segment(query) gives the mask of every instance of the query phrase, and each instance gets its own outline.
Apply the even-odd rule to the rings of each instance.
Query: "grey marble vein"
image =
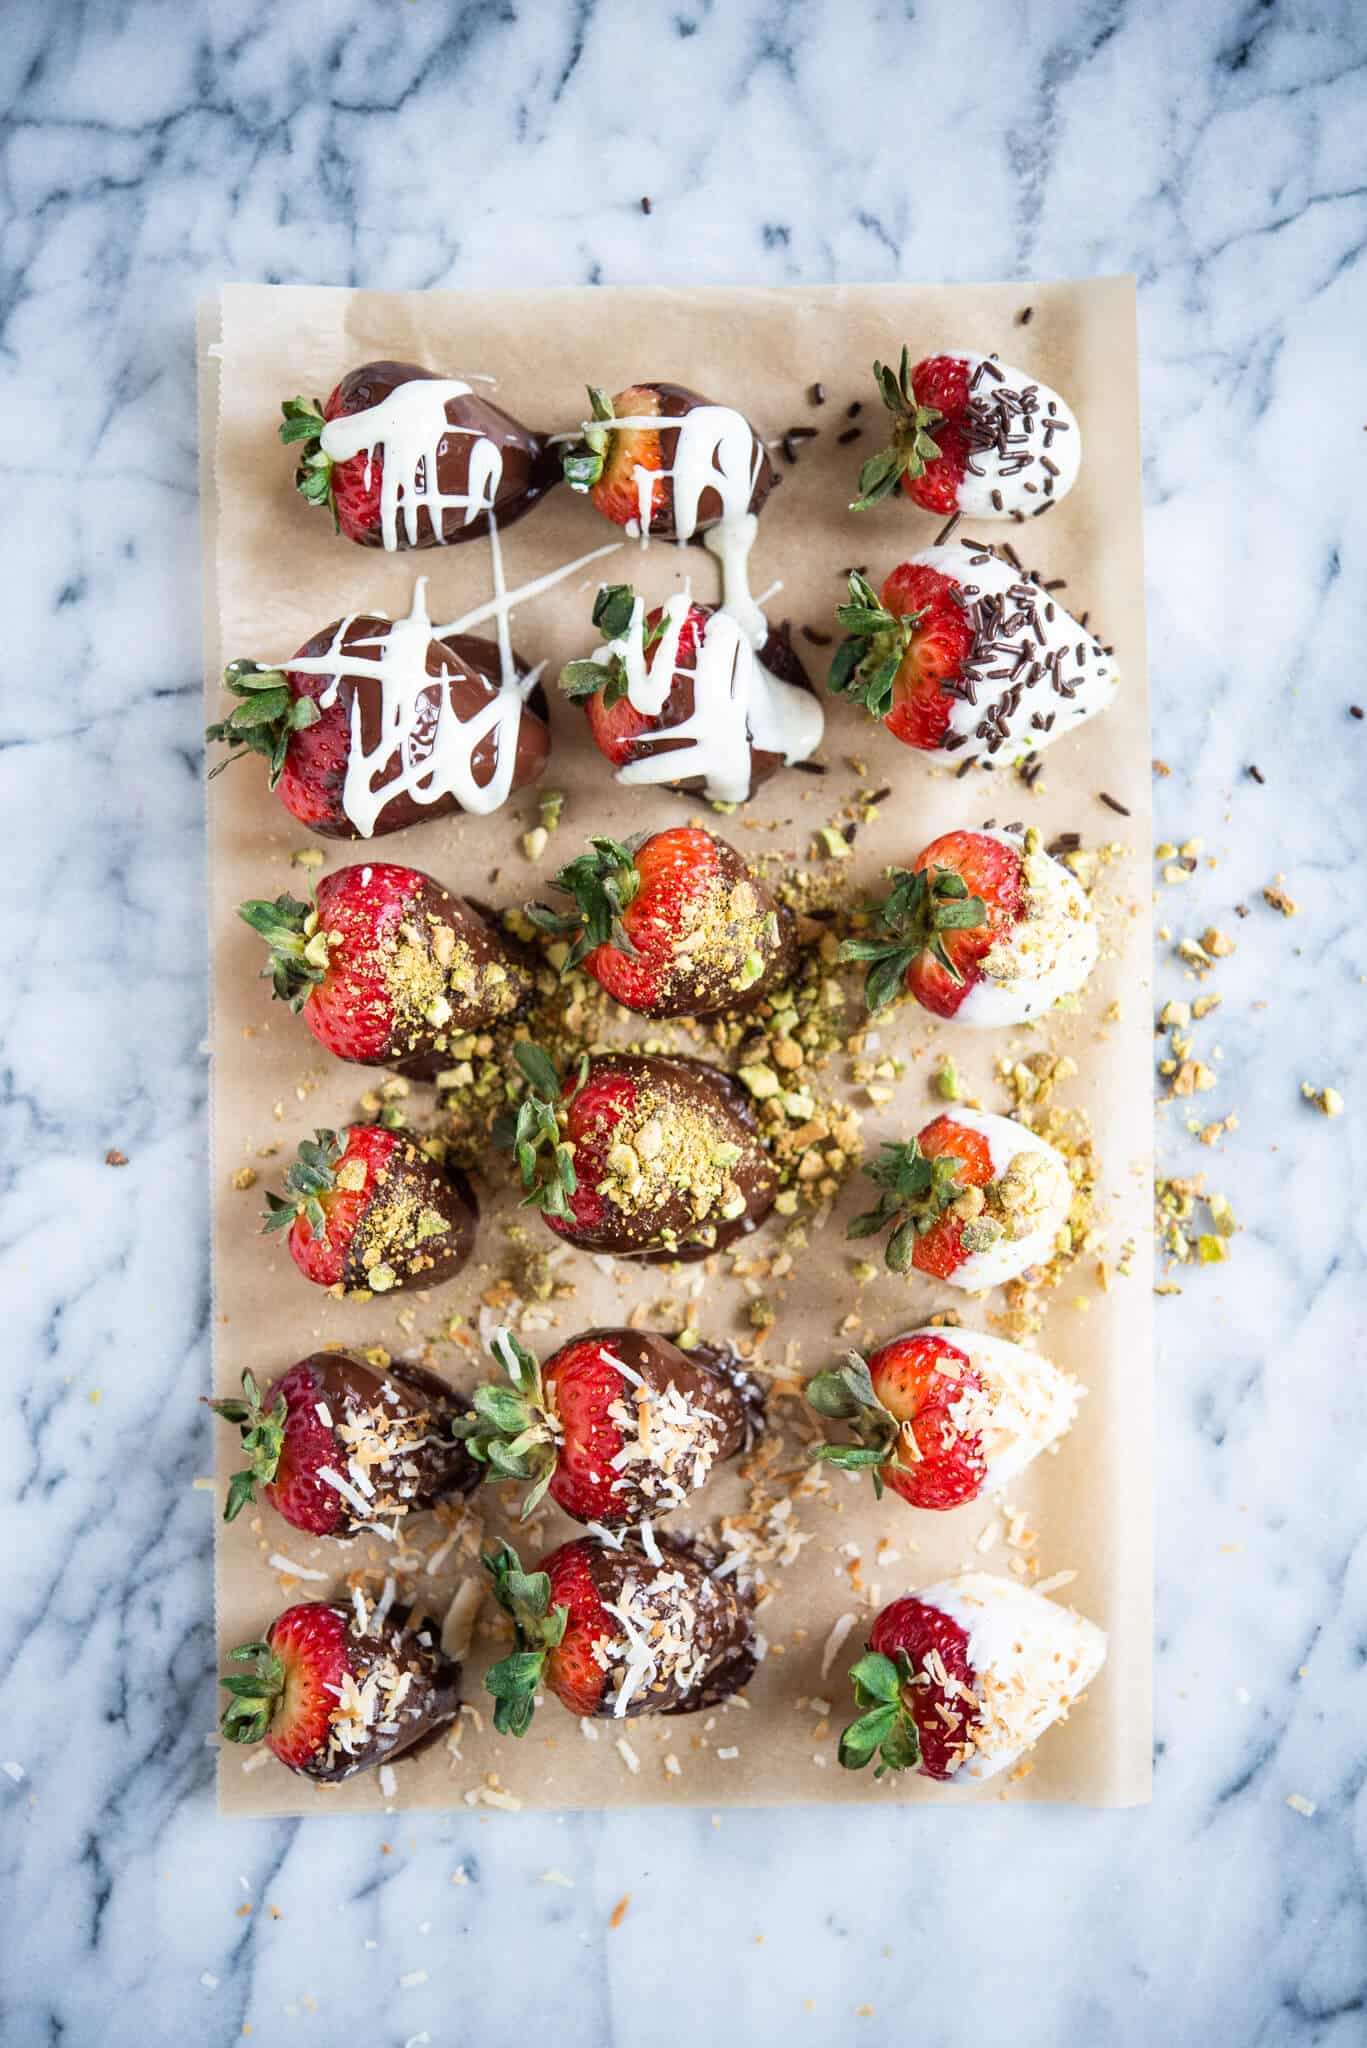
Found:
[[[7,919],[0,991],[0,1242],[8,1338],[0,1474],[0,1757],[24,1773],[0,1778],[0,2040],[9,2048],[196,2042],[512,2043],[1005,2041],[1017,2048],[1349,2047],[1367,2040],[1367,1346],[1363,1308],[1367,806],[1363,578],[1367,299],[1367,13],[1353,0],[830,0],[385,0],[306,6],[295,0],[11,0],[0,18],[0,504],[7,618],[0,730]],[[225,1826],[211,1809],[210,1497],[191,1486],[206,1465],[205,1010],[193,321],[196,294],[223,278],[415,286],[1075,275],[1133,269],[1141,281],[1149,567],[1160,831],[1218,856],[1162,901],[1175,934],[1225,924],[1240,944],[1221,972],[1218,1086],[1199,1109],[1241,1124],[1210,1154],[1167,1112],[1164,1162],[1230,1190],[1243,1226],[1232,1263],[1161,1306],[1156,1803],[1134,1815],[1060,1812],[685,1814]],[[1301,1102],[1300,1081],[1339,1088],[1349,1113],[1329,1121]],[[1278,870],[1303,911],[1284,924],[1260,897]],[[1190,994],[1164,946],[1159,992]]]

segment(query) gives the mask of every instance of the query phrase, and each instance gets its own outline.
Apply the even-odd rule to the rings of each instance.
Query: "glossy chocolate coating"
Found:
[[[373,673],[349,673],[344,665],[347,649],[373,661],[392,622],[376,615],[359,615],[349,622],[339,652],[339,679],[285,668],[291,695],[320,699],[337,679],[337,696],[316,724],[291,737],[290,760],[320,788],[329,804],[326,817],[308,823],[321,836],[353,840],[362,837],[342,807],[353,698],[360,698],[362,743],[368,753],[376,747],[381,736],[382,684]],[[425,665],[434,687],[422,696],[426,716],[418,731],[419,750],[434,729],[443,689],[449,708],[463,724],[481,712],[498,693],[500,672],[496,645],[477,636],[463,635],[431,640]],[[543,695],[537,690],[523,707],[518,726],[512,787],[513,791],[539,779],[551,748]],[[447,793],[424,805],[400,788],[379,813],[373,836],[378,837],[460,810],[456,797]],[[483,789],[494,777],[499,742],[487,733],[473,749],[472,772],[475,785]],[[316,659],[329,655],[340,621],[320,629],[297,653],[295,659]],[[399,776],[398,752],[386,764],[379,787]],[[519,675],[526,674],[526,665],[515,658]]]
[[[671,738],[669,728],[687,723],[694,715],[695,703],[692,675],[687,669],[677,670],[657,725],[633,738],[628,760],[651,758],[690,746],[689,739]],[[780,680],[815,695],[804,666],[791,645],[786,628],[770,629],[765,643],[755,656]],[[781,753],[750,747],[750,796],[786,764]],[[691,776],[663,785],[683,793],[697,793],[705,787],[705,776]],[[698,609],[710,615],[718,607],[700,604]]]
[[[352,1605],[331,1603],[348,1624],[348,1663],[360,1688],[375,1665],[387,1662],[411,1674],[411,1683],[393,1718],[398,1724],[396,1732],[371,1731],[354,1754],[322,1751],[298,1769],[320,1783],[339,1783],[361,1772],[417,1752],[434,1742],[457,1718],[461,1700],[462,1666],[440,1651],[440,1625],[424,1617],[412,1625],[411,1609],[392,1608],[378,1632],[362,1634]]]
[[[572,1339],[564,1350],[576,1350],[584,1344],[601,1344],[637,1374],[648,1392],[659,1396],[673,1385],[690,1407],[716,1417],[714,1463],[732,1459],[750,1448],[764,1423],[765,1403],[762,1387],[731,1348],[697,1341],[686,1351],[664,1334],[625,1328],[594,1328]],[[613,1528],[673,1511],[674,1504],[650,1493],[640,1482],[641,1468],[632,1462],[616,1476],[620,1512],[602,1516],[603,1525]],[[555,1357],[543,1364],[543,1378],[548,1390],[555,1386]],[[635,1383],[626,1382],[622,1395],[629,1408],[637,1398]]]
[[[679,419],[699,407],[718,403],[680,384],[647,380],[631,388],[651,390],[660,396],[660,420]],[[749,513],[758,514],[778,478],[762,441],[751,427],[751,433],[760,458],[756,479],[747,507]],[[699,496],[696,530],[700,532],[718,522],[723,517],[724,507],[720,494],[709,484]],[[673,513],[673,495],[671,482],[667,509],[652,518],[650,532],[653,537],[677,539]],[[661,460],[664,470],[672,469],[679,431],[662,424],[659,430]]]
[[[300,1362],[311,1371],[319,1400],[325,1404],[335,1424],[357,1420],[378,1409],[397,1422],[423,1422],[421,1441],[388,1463],[368,1467],[380,1501],[399,1502],[401,1512],[417,1512],[450,1497],[469,1497],[479,1486],[483,1473],[462,1442],[450,1435],[451,1422],[469,1412],[469,1400],[422,1366],[396,1361],[382,1371],[345,1352],[316,1352]],[[336,1436],[336,1468],[345,1475],[350,1450],[340,1435]],[[349,1534],[359,1525],[344,1501],[342,1519],[334,1533]],[[389,1521],[397,1510],[392,1505],[376,1508],[376,1514]],[[262,1403],[269,1410],[274,1398],[273,1388]]]
[[[671,1186],[647,1206],[637,1205],[629,1213],[605,1196],[603,1221],[591,1229],[560,1225],[560,1233],[583,1249],[651,1263],[693,1262],[708,1257],[756,1228],[771,1210],[778,1185],[777,1171],[759,1139],[748,1095],[740,1084],[711,1063],[690,1057],[607,1053],[593,1058],[589,1075],[621,1074],[661,1099],[666,1160],[683,1150],[670,1132],[670,1109],[690,1120],[701,1117],[715,1134],[714,1143],[739,1145],[742,1157],[729,1168],[729,1176],[745,1198],[745,1209],[733,1219],[723,1219],[717,1210],[698,1220],[686,1187]],[[672,1234],[672,1243],[661,1242],[664,1233]]]
[[[628,1578],[649,1584],[663,1571],[681,1573],[695,1614],[691,1640],[708,1660],[698,1679],[687,1690],[667,1675],[629,1699],[622,1719],[653,1714],[687,1714],[716,1707],[745,1686],[757,1665],[752,1608],[731,1577],[717,1578],[715,1556],[693,1542],[661,1532],[656,1541],[665,1563],[657,1567],[648,1560],[637,1538],[628,1535],[621,1550],[584,1538],[583,1545],[599,1600],[619,1604]],[[616,1687],[611,1674],[595,1715],[612,1718]]]
[[[442,496],[463,497],[468,494],[471,453],[479,436],[493,442],[502,454],[502,475],[493,505],[501,530],[523,516],[561,479],[559,451],[492,402],[474,392],[446,401],[446,419],[453,428],[469,429],[444,436],[437,448],[437,487]],[[349,371],[338,386],[342,414],[351,415],[381,404],[400,386],[414,381],[439,379],[443,374],[406,362],[380,359]],[[486,535],[490,525],[487,511],[466,522],[464,510],[453,506],[442,511],[440,536],[436,531],[425,503],[417,513],[418,548],[458,543]],[[378,526],[359,545],[381,547],[384,543]],[[400,529],[400,547],[410,546]],[[382,441],[376,451],[384,458]]]
[[[388,1265],[395,1275],[394,1286],[432,1287],[456,1275],[473,1251],[479,1207],[465,1173],[436,1166],[412,1139],[401,1134],[358,1221],[346,1255],[342,1279],[346,1290],[370,1290],[374,1262],[366,1263],[367,1252],[378,1248],[380,1263]],[[448,1222],[447,1232],[420,1238],[409,1230],[397,1235],[391,1227],[395,1214],[414,1215],[427,1208],[435,1211]]]
[[[763,915],[771,912],[779,928],[776,942],[761,934],[756,948],[765,963],[759,978],[744,988],[736,986],[741,951],[734,941],[727,945],[728,917],[718,918],[722,957],[718,957],[718,947],[703,940],[660,972],[658,996],[640,1012],[651,1017],[706,1016],[747,1011],[772,990],[790,979],[797,966],[798,952],[794,917],[728,842],[710,834],[718,857],[718,878],[714,886],[718,902],[729,907],[738,884],[748,884]],[[742,921],[733,918],[728,928],[735,933]],[[691,939],[694,927],[684,927]]]
[[[509,1024],[526,1004],[534,988],[535,967],[528,948],[512,945],[485,906],[450,893],[431,877],[420,876],[421,885],[409,900],[403,921],[417,933],[427,954],[434,955],[438,932],[445,927],[455,933],[455,950],[448,962],[442,989],[452,1013],[440,1026],[424,1017],[394,1018],[394,1031],[380,1063],[409,1078],[430,1081],[454,1063],[450,1045],[463,1034],[483,1032]],[[489,969],[502,970],[500,977],[490,982]]]

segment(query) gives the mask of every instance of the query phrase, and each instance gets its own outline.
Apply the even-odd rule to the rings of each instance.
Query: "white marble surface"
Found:
[[[348,2041],[601,2048],[610,2041],[903,2041],[1347,2046],[1367,2039],[1367,1541],[1362,1227],[1351,1194],[1367,1075],[1362,1026],[1364,832],[1362,602],[1367,203],[1367,18],[1353,0],[920,1],[546,0],[297,5],[297,0],[9,0],[0,41],[4,522],[9,659],[0,701],[0,803],[8,847],[0,1143],[9,1337],[0,1459],[0,1754],[27,1774],[0,1780],[0,2036],[6,2045]],[[1221,970],[1220,1085],[1201,1110],[1242,1120],[1214,1158],[1164,1120],[1168,1167],[1209,1169],[1245,1224],[1232,1262],[1161,1305],[1157,1797],[1136,1814],[1025,1810],[906,1814],[805,1812],[552,1819],[497,1814],[382,1824],[219,1824],[211,1796],[210,1497],[190,1487],[206,1464],[202,834],[193,336],[195,294],[225,277],[392,285],[1079,275],[1133,269],[1141,278],[1152,638],[1161,830],[1202,836],[1220,862],[1171,895],[1174,933],[1228,925],[1240,950]],[[1302,1078],[1340,1088],[1349,1114],[1329,1122],[1300,1101]],[[1285,924],[1259,896],[1277,869],[1305,908]]]

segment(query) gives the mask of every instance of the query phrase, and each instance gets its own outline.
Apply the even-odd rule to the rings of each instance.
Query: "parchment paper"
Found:
[[[1110,1631],[1109,1663],[1084,1705],[1040,1743],[1029,1776],[979,1789],[874,1781],[837,1768],[834,1741],[850,1705],[843,1674],[877,1605],[963,1565],[1007,1571],[1015,1551],[975,1546],[1000,1513],[988,1502],[930,1515],[837,1478],[831,1508],[804,1503],[797,1519],[810,1538],[760,1619],[772,1649],[740,1706],[712,1718],[598,1723],[596,1744],[550,1699],[521,1744],[466,1725],[458,1759],[441,1747],[397,1767],[390,1801],[375,1773],[326,1789],[225,1747],[219,1781],[224,1812],[270,1814],[510,1803],[548,1807],[876,1800],[957,1805],[983,1796],[1130,1804],[1149,1796],[1151,1714],[1150,819],[1135,311],[1132,279],[1025,286],[392,293],[231,285],[202,314],[208,717],[223,716],[220,670],[230,657],[287,657],[318,627],[354,609],[401,616],[425,573],[434,619],[452,618],[491,593],[488,542],[394,557],[353,547],[291,489],[292,455],[275,438],[282,396],[324,396],[347,367],[380,355],[497,377],[497,399],[531,426],[565,429],[583,417],[583,387],[671,377],[743,410],[768,439],[797,423],[820,428],[763,511],[753,573],[771,615],[829,632],[849,564],[867,565],[873,582],[935,535],[939,522],[901,498],[857,517],[846,510],[858,464],[883,438],[870,362],[958,347],[997,352],[1062,389],[1079,414],[1086,448],[1078,487],[1046,520],[962,529],[1013,543],[1026,566],[1068,581],[1060,599],[1114,644],[1123,685],[1115,707],[1051,749],[1036,793],[1008,773],[939,774],[849,706],[828,699],[825,778],[786,772],[741,815],[713,824],[744,850],[807,860],[813,831],[862,788],[893,785],[877,823],[861,830],[847,871],[861,890],[950,826],[1018,820],[1131,849],[1103,879],[1108,950],[1078,1013],[1025,1035],[940,1027],[911,1005],[882,1022],[882,1047],[908,1060],[891,1104],[863,1112],[868,1157],[883,1137],[911,1135],[936,1111],[931,1074],[946,1050],[983,1107],[1009,1107],[993,1063],[1009,1042],[1073,1052],[1081,1068],[1057,1099],[1087,1110],[1095,1128],[1111,1262],[1128,1246],[1128,1274],[1103,1291],[1083,1258],[1052,1297],[1039,1346],[1089,1389],[1073,1433],[1010,1491],[1039,1541],[1026,1555],[1035,1581],[1077,1572],[1061,1597]],[[330,1342],[414,1350],[456,1311],[476,1322],[482,1293],[504,1268],[513,1199],[500,1162],[489,1163],[476,1262],[432,1296],[338,1303],[302,1281],[279,1238],[258,1235],[263,1192],[314,1126],[343,1124],[381,1075],[330,1060],[259,978],[262,947],[235,915],[238,902],[300,885],[291,851],[320,846],[329,869],[363,857],[365,848],[309,838],[267,791],[263,763],[250,759],[210,784],[214,1076],[211,1156],[217,1389],[235,1392],[244,1364],[264,1380]],[[536,869],[518,843],[537,815],[534,791],[491,818],[441,820],[374,845],[501,906],[526,901],[593,831],[627,832],[700,815],[699,800],[616,787],[576,708],[555,701],[548,785],[567,792],[563,821]],[[780,1317],[763,1356],[778,1369],[792,1341],[804,1375],[955,1305],[971,1326],[1000,1304],[886,1274],[859,1291],[843,1224],[870,1199],[859,1175],[785,1282],[765,1285]],[[312,1544],[266,1509],[218,1532],[218,1637],[223,1647],[256,1637],[294,1599],[329,1596],[358,1565],[386,1565],[382,1544]],[[590,648],[592,588],[602,576],[662,597],[684,576],[713,599],[716,566],[701,550],[628,546],[517,613],[514,644],[548,673]],[[579,1295],[549,1304],[555,1327],[530,1336],[543,1356],[577,1330],[686,1293],[660,1270],[600,1269],[576,1252],[560,1267]],[[509,585],[514,587],[615,537],[586,501],[561,489],[504,536]],[[703,1328],[732,1336],[748,1331],[745,1297],[723,1263],[703,1295]],[[678,1524],[701,1527],[745,1498],[738,1481],[721,1471]],[[470,1561],[455,1557],[415,1590],[438,1618]],[[457,1384],[489,1375],[488,1359],[445,1343],[432,1356]],[[467,1666],[466,1700],[486,1704],[481,1673],[500,1649],[483,1641]],[[529,1556],[574,1533],[550,1504]],[[828,1676],[820,1661],[834,1622],[859,1616]],[[236,1434],[218,1430],[218,1496],[236,1462]],[[329,1575],[326,1581],[281,1578],[270,1554]],[[830,652],[794,641],[821,683]],[[863,439],[836,445],[858,398]],[[632,1773],[614,1741],[624,1730],[640,1766]],[[1124,820],[1097,801],[1103,788],[1130,808]],[[261,1174],[249,1192],[231,1185],[245,1165]],[[840,1330],[858,1297],[860,1328]],[[488,1533],[506,1528],[488,1500]]]

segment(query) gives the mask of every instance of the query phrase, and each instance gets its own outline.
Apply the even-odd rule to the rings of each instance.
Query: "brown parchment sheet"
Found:
[[[1080,1068],[1055,1099],[1088,1112],[1096,1137],[1111,1286],[1081,1257],[1049,1299],[1039,1346],[1088,1388],[1075,1429],[1010,1490],[1010,1505],[1036,1534],[1026,1582],[1077,1573],[1060,1597],[1109,1630],[1109,1662],[1084,1704],[1044,1738],[1023,1778],[957,1789],[841,1771],[834,1745],[850,1703],[844,1675],[876,1606],[963,1566],[1007,1572],[1018,1551],[977,1541],[1001,1510],[985,1500],[944,1515],[921,1512],[836,1476],[829,1503],[801,1502],[795,1514],[807,1541],[759,1618],[771,1648],[742,1705],[705,1718],[596,1723],[596,1743],[550,1698],[521,1743],[465,1723],[458,1759],[441,1746],[396,1765],[392,1800],[373,1771],[341,1787],[315,1787],[259,1753],[223,1748],[219,1798],[230,1815],[524,1804],[529,1807],[1043,1800],[1125,1806],[1149,1797],[1151,1737],[1151,1240],[1150,743],[1145,658],[1136,323],[1132,279],[1025,285],[400,293],[231,285],[202,310],[207,717],[222,717],[221,666],[238,655],[279,660],[347,611],[403,615],[423,574],[434,620],[452,619],[492,594],[488,541],[394,557],[348,544],[291,489],[292,455],[276,438],[282,396],[325,396],[345,369],[373,357],[410,358],[447,374],[495,376],[497,400],[534,428],[571,429],[584,415],[584,388],[672,378],[743,410],[768,440],[796,423],[819,428],[764,509],[751,572],[772,619],[787,619],[821,693],[830,650],[808,646],[798,628],[830,631],[851,563],[875,581],[934,538],[940,522],[901,497],[859,516],[846,509],[860,460],[882,442],[871,362],[956,348],[992,352],[1057,386],[1076,408],[1086,443],[1080,481],[1065,503],[1037,522],[960,529],[1012,545],[1115,648],[1122,687],[1114,707],[1050,749],[1034,793],[1010,771],[956,778],[890,738],[856,707],[827,699],[826,776],[780,773],[741,814],[714,820],[699,799],[616,786],[576,707],[554,700],[547,786],[566,792],[563,819],[535,868],[519,843],[538,815],[534,790],[488,819],[445,818],[373,843],[378,857],[408,862],[501,907],[527,901],[593,832],[625,833],[700,816],[751,855],[807,861],[815,830],[862,789],[893,786],[845,865],[860,894],[947,828],[1019,821],[1127,850],[1101,874],[1104,956],[1078,1011],[1017,1034],[940,1025],[909,1003],[880,1020],[881,1050],[907,1062],[890,1103],[872,1108],[837,1055],[833,1092],[863,1109],[866,1157],[937,1113],[932,1075],[945,1052],[984,1108],[1011,1106],[994,1064],[1007,1046],[1071,1053]],[[239,901],[301,885],[290,853],[312,843],[330,869],[365,857],[366,846],[312,839],[268,792],[263,763],[249,758],[209,784],[213,982],[212,1192],[216,1390],[235,1391],[244,1365],[265,1382],[310,1350],[339,1343],[413,1353],[457,1312],[476,1324],[482,1292],[505,1270],[516,1196],[502,1161],[488,1161],[476,1258],[459,1278],[430,1294],[338,1302],[302,1280],[279,1237],[259,1235],[262,1200],[304,1134],[358,1117],[359,1096],[384,1076],[331,1060],[261,980],[262,946],[235,914]],[[857,1286],[844,1223],[871,1199],[857,1174],[786,1279],[764,1285],[779,1314],[762,1356],[807,1374],[953,1307],[978,1328],[1001,1298],[974,1299],[911,1274]],[[388,1566],[382,1543],[315,1544],[264,1508],[219,1531],[216,1581],[219,1648],[255,1638],[293,1600],[331,1596],[359,1566]],[[687,576],[702,599],[718,599],[717,566],[701,549],[630,543],[515,613],[513,644],[552,679],[597,639],[588,619],[597,580],[630,580],[658,601]],[[546,1326],[524,1334],[543,1356],[583,1327],[625,1321],[637,1304],[687,1303],[689,1279],[566,1253],[556,1270],[578,1297],[535,1306]],[[563,487],[503,536],[510,589],[619,536]],[[733,1337],[749,1330],[746,1297],[724,1258],[704,1283],[702,1329]],[[439,1620],[471,1562],[456,1550],[444,1568],[405,1587]],[[672,1526],[702,1527],[746,1498],[728,1467]],[[443,1342],[430,1356],[466,1388],[493,1371],[481,1353]],[[524,1561],[576,1533],[549,1501]],[[482,1671],[503,1649],[486,1638],[467,1663],[466,1699],[483,1706]],[[218,1499],[236,1462],[236,1433],[218,1430]],[[859,1617],[828,1675],[820,1667],[833,1624]],[[327,1578],[293,1581],[268,1562],[272,1552]],[[856,398],[863,438],[836,445]],[[487,1497],[485,1535],[514,1533]],[[419,1127],[431,1098],[416,1086],[407,1107]],[[670,1031],[632,1019],[621,1039]],[[615,1744],[624,1731],[640,1764],[634,1774]],[[1125,819],[1098,802],[1103,789],[1130,809]],[[246,1165],[260,1174],[248,1192],[231,1184]]]

